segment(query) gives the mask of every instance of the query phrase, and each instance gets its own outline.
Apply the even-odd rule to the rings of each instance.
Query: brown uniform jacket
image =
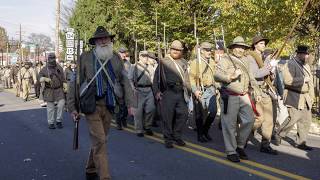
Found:
[[[284,66],[282,71],[284,80],[285,87],[284,96],[284,102],[287,106],[296,108],[297,109],[303,109],[307,107],[310,108],[312,107],[314,96],[314,86],[312,80],[311,67],[307,64],[303,65],[299,60],[290,59]],[[305,83],[305,78],[307,77],[311,78],[310,79],[309,83]]]
[[[118,54],[114,52],[113,56],[110,60],[116,77],[116,79],[121,85],[124,92],[124,97],[125,102],[128,107],[132,107],[133,93],[127,77],[125,74],[123,62]],[[88,82],[94,77],[95,73],[94,60],[93,51],[91,50],[91,51],[82,53],[80,59],[80,61],[81,66],[80,67],[80,85],[86,81]],[[75,94],[76,83],[73,79],[69,84],[69,91],[67,97],[67,106],[69,111],[71,112],[75,110],[76,110],[75,98],[76,92]],[[96,84],[95,80],[92,84]],[[103,70],[101,72],[105,73],[103,71]]]
[[[67,82],[66,81],[64,75],[64,73],[62,67],[57,64],[58,65],[54,68],[52,69],[48,69],[45,65],[40,71],[39,74],[39,79],[42,77],[50,78],[51,80],[51,82],[49,83],[45,82],[45,84],[43,92],[43,100],[49,102],[54,102],[65,98],[65,95],[63,89],[63,83]]]

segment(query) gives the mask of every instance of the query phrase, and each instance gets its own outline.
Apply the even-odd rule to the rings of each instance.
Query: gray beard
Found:
[[[96,46],[95,50],[96,54],[99,59],[104,60],[110,59],[113,55],[113,44],[108,44],[110,45],[102,46]]]

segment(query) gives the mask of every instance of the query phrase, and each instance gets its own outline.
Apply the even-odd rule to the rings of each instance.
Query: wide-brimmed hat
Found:
[[[184,48],[183,49],[183,44],[178,40],[174,40],[171,44],[170,49],[173,49],[182,51]]]
[[[296,53],[300,53],[309,54],[309,47],[305,45],[298,45],[296,51]]]
[[[252,44],[251,45],[253,49],[254,45],[261,41],[264,41],[266,46],[269,42],[269,39],[263,37],[259,35],[258,35],[254,37],[252,41]]]
[[[203,42],[200,44],[200,48],[203,49],[208,50],[212,50],[213,46],[211,43],[207,42]]]
[[[95,41],[96,39],[110,37],[112,39],[116,36],[111,34],[102,26],[98,26],[93,36],[93,38],[92,36],[89,40],[89,44],[91,45],[95,45]]]
[[[237,45],[239,46],[243,46],[245,50],[246,49],[250,48],[250,46],[246,44],[243,37],[239,36],[235,37],[237,38],[234,38],[233,42],[227,47],[230,49],[231,49],[235,46]]]

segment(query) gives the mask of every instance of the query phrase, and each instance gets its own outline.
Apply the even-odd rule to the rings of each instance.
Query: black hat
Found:
[[[95,45],[95,41],[96,39],[110,37],[112,39],[116,36],[111,34],[102,26],[98,26],[93,36],[93,38],[92,36],[89,40],[89,44],[91,45]]]
[[[56,60],[56,58],[55,53],[49,53],[47,56],[48,60],[52,59]]]
[[[259,36],[255,36],[252,41],[252,45],[251,45],[253,49],[254,47],[254,45],[261,41],[264,41],[266,45],[269,43],[269,39],[265,38],[261,37],[263,36],[257,35]]]
[[[300,53],[309,54],[309,47],[305,45],[298,45],[297,48],[296,53]]]

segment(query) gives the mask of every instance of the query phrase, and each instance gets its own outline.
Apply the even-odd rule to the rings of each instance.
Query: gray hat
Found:
[[[140,51],[139,54],[139,56],[143,55],[148,56],[148,51]]]
[[[207,49],[211,50],[213,47],[213,45],[211,43],[207,42],[203,42],[200,44],[200,48],[203,49]]]
[[[184,48],[183,49],[183,44],[178,40],[174,40],[171,44],[170,49],[181,50],[181,52]]]
[[[246,44],[243,37],[239,36],[235,37],[237,38],[234,38],[233,42],[228,46],[229,49],[233,49],[234,47],[234,46],[238,45],[239,46],[243,46],[245,50],[246,49],[249,49],[250,47],[250,46]]]
[[[128,49],[124,47],[120,47],[122,48],[119,48],[119,52],[122,53],[128,52]]]
[[[148,57],[153,59],[157,59],[157,58],[154,52],[148,52]]]

